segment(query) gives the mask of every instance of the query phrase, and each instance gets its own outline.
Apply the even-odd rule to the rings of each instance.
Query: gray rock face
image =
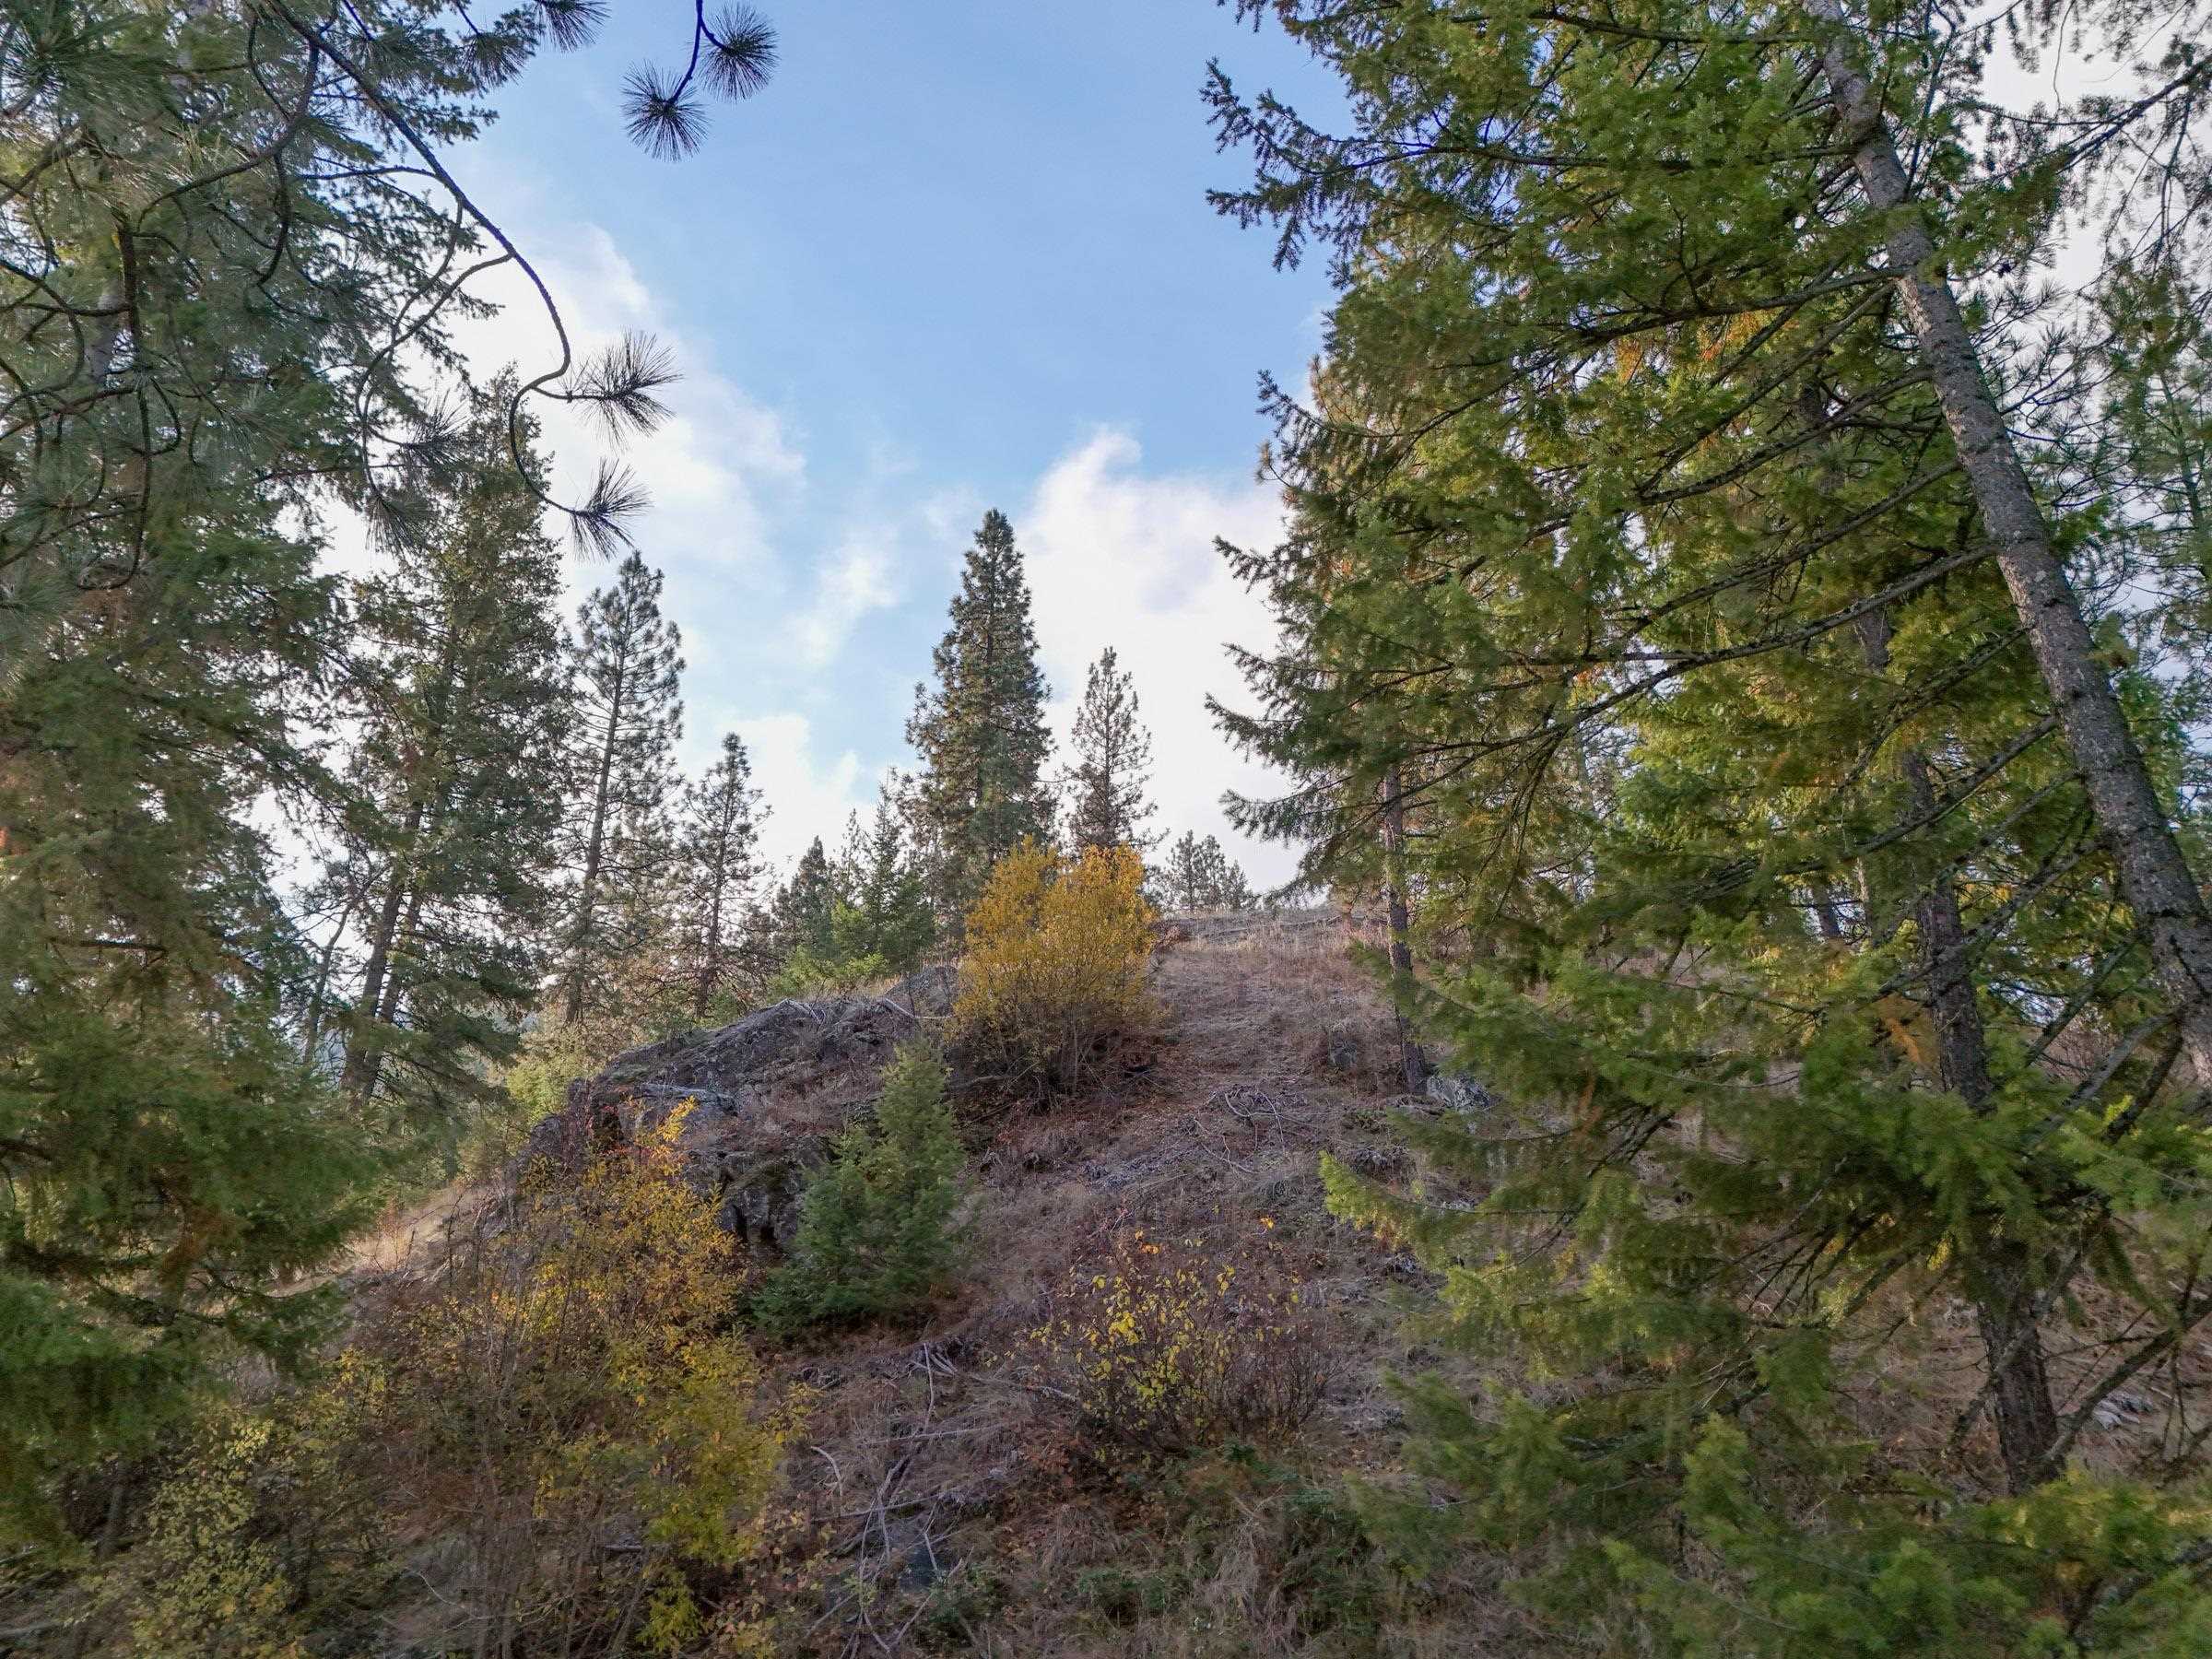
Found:
[[[571,1082],[564,1109],[533,1130],[522,1157],[524,1166],[547,1158],[568,1164],[649,1134],[690,1101],[677,1139],[687,1178],[700,1194],[716,1202],[719,1223],[747,1241],[787,1249],[796,1227],[800,1196],[809,1174],[824,1161],[833,1135],[878,1097],[882,1071],[895,1049],[950,1009],[953,982],[949,969],[924,970],[884,996],[779,1002],[716,1030],[689,1032],[618,1055],[598,1075]]]

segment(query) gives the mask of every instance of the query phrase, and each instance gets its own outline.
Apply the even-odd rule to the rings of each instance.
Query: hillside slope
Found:
[[[1387,1443],[1382,1367],[1405,1357],[1382,1290],[1414,1268],[1331,1221],[1323,1206],[1316,1158],[1324,1147],[1379,1171],[1404,1162],[1383,1131],[1397,1077],[1394,1027],[1333,917],[1279,922],[1194,919],[1171,925],[1152,970],[1158,1023],[1123,1044],[1095,1088],[1046,1112],[1020,1106],[966,1117],[975,1180],[969,1273],[919,1326],[817,1335],[773,1360],[772,1379],[810,1394],[804,1442],[786,1471],[777,1582],[750,1603],[776,1618],[777,1652],[896,1652],[947,1643],[994,1653],[1382,1652],[1381,1586],[1331,1482]],[[858,1108],[892,1043],[943,1016],[942,986],[872,999],[781,1005],[710,1038],[639,1052],[571,1089],[570,1115],[539,1132],[540,1149],[587,1137],[576,1114],[608,1110],[626,1135],[695,1100],[683,1137],[700,1189],[762,1260],[788,1239],[796,1194],[832,1132]],[[1178,1260],[1230,1265],[1249,1280],[1192,1310],[1195,1320],[1288,1307],[1298,1319],[1292,1369],[1326,1386],[1297,1433],[1198,1457],[1104,1454],[1034,1334],[1076,1288],[1111,1276],[1131,1240]]]
[[[960,1272],[912,1319],[749,1338],[752,1356],[698,1432],[768,1461],[735,1471],[732,1512],[764,1516],[719,1565],[648,1552],[662,1453],[622,1464],[621,1424],[681,1401],[680,1386],[634,1370],[674,1301],[697,1304],[718,1332],[792,1243],[799,1195],[841,1127],[871,1115],[893,1050],[944,1020],[951,986],[941,970],[879,994],[775,1004],[728,1027],[630,1052],[573,1085],[504,1180],[447,1190],[362,1241],[340,1275],[353,1317],[329,1376],[297,1392],[252,1376],[207,1437],[115,1480],[124,1521],[116,1559],[72,1580],[39,1580],[0,1607],[0,1651],[42,1654],[440,1655],[456,1653],[856,1655],[940,1652],[1203,1659],[1595,1652],[1635,1636],[1545,1618],[1500,1587],[1531,1560],[1467,1551],[1414,1567],[1384,1559],[1354,1515],[1362,1483],[1393,1483],[1399,1411],[1389,1376],[1441,1371],[1477,1404],[1510,1380],[1503,1359],[1423,1347],[1418,1311],[1434,1283],[1412,1260],[1329,1216],[1316,1168],[1320,1153],[1447,1203],[1456,1195],[1401,1146],[1391,1114],[1488,1111],[1478,1088],[1402,1096],[1394,1024],[1340,918],[1181,919],[1165,926],[1149,968],[1153,1018],[1123,1039],[1079,1096],[1045,1110],[959,1099],[970,1184]],[[491,1347],[444,1325],[480,1320],[467,1274],[527,1224],[511,1181],[551,1182],[557,1208],[659,1146],[674,1159],[659,1207],[627,1218],[581,1291],[631,1308],[618,1342],[552,1377],[571,1404],[539,1418],[507,1404],[539,1379],[479,1374],[535,1347],[494,1308]],[[1956,1307],[1902,1306],[1887,1360],[1853,1386],[1854,1418],[1901,1468],[1989,1463],[1986,1429],[1948,1445],[1976,1354],[1971,1317]],[[524,1541],[503,1569],[583,1608],[553,1645],[493,1632],[482,1609],[489,1543]],[[2149,1445],[2126,1394],[2079,1446],[2092,1466],[2142,1454]],[[679,1571],[688,1612],[657,1622],[647,1612]],[[562,1261],[558,1249],[492,1286],[490,1302]],[[485,1470],[441,1466],[440,1445],[481,1451]],[[379,1398],[424,1377],[431,1390],[394,1414]],[[504,1506],[506,1534],[475,1513],[486,1492]]]

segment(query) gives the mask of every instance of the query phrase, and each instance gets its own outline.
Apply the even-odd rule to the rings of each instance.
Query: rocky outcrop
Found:
[[[691,1102],[677,1136],[688,1179],[716,1206],[723,1227],[749,1241],[787,1248],[795,1230],[800,1195],[836,1133],[877,1098],[881,1073],[895,1049],[948,1012],[953,991],[949,969],[924,969],[886,995],[782,1001],[716,1030],[694,1031],[622,1053],[596,1076],[571,1082],[563,1110],[534,1130],[523,1155],[524,1163],[576,1160],[634,1139],[658,1127],[679,1107]]]

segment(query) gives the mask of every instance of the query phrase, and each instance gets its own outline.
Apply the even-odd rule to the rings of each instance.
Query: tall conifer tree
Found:
[[[1780,15],[1679,5],[1636,14],[1315,3],[1269,7],[1360,90],[1347,135],[1215,82],[1217,117],[1261,158],[1257,184],[1222,206],[1335,243],[1341,285],[1313,408],[1274,395],[1293,535],[1237,562],[1275,603],[1286,639],[1245,664],[1261,706],[1229,730],[1299,773],[1301,793],[1250,821],[1373,836],[1393,802],[1421,817],[1396,848],[1430,908],[1488,948],[1430,954],[1419,1011],[1502,1099],[1496,1122],[1409,1122],[1433,1169],[1480,1201],[1437,1206],[1329,1166],[1332,1203],[1409,1245],[1442,1276],[1440,1335],[1527,1364],[1528,1388],[1468,1398],[1436,1378],[1408,1387],[1412,1472],[1456,1489],[1444,1510],[1418,1490],[1376,1515],[1414,1534],[1543,1542],[1560,1570],[1527,1586],[1567,1620],[1612,1604],[1664,1648],[1732,1653],[2124,1648],[2212,1619],[2191,1567],[2212,1543],[2174,1463],[2106,1478],[2076,1462],[2102,1403],[2212,1315],[2194,1284],[2204,1244],[2196,1095],[2175,1085],[2202,1044],[2201,888],[2183,859],[2204,828],[2173,782],[2194,770],[2186,676],[2160,677],[2130,654],[2170,631],[2171,579],[2099,486],[2102,340],[2053,332],[2027,358],[2003,330],[2036,313],[2062,211],[2113,207],[2132,240],[2088,297],[2171,309],[2141,274],[2183,249],[2105,193],[2113,149],[2065,135],[2159,130],[2162,156],[2195,152],[2205,65],[2176,53],[2144,96],[2015,120],[1983,97],[1986,42],[1931,7],[1864,28],[1833,4]],[[1857,1404],[1927,1308],[1948,1303],[1979,1338],[1973,1390],[1945,1453],[1898,1470],[1865,1441]],[[2024,454],[1999,410],[2054,441]],[[2090,8],[2088,27],[2127,32],[2127,8]],[[2065,1310],[2065,1382],[2044,1346]],[[2129,466],[2177,477],[2154,441]]]
[[[542,47],[582,45],[600,9],[575,0],[538,0],[489,18],[441,4],[298,8],[88,1],[10,10],[0,61],[0,326],[11,390],[0,450],[0,1504],[29,1503],[66,1464],[120,1446],[200,1386],[227,1346],[286,1358],[310,1347],[329,1297],[267,1294],[273,1277],[311,1265],[345,1235],[365,1140],[325,1095],[311,998],[320,967],[276,896],[261,822],[271,809],[306,819],[345,795],[303,733],[330,727],[335,668],[348,654],[335,583],[316,569],[324,517],[335,496],[397,540],[430,523],[459,431],[417,375],[458,368],[450,331],[469,276],[524,254],[444,169],[440,150],[479,133],[501,87]],[[699,86],[738,96],[766,78],[774,39],[748,12],[738,29],[699,14],[688,70],[641,82],[629,112],[641,138],[700,129]],[[637,429],[655,420],[666,359],[633,343],[556,366],[531,388]],[[638,493],[610,466],[571,520],[586,539],[614,540]]]
[[[953,924],[976,896],[994,862],[1025,837],[1044,838],[1050,831],[1053,807],[1042,780],[1051,741],[1043,712],[1049,690],[1038,665],[1029,589],[1011,525],[1002,513],[987,512],[965,560],[960,590],[950,606],[950,626],[933,654],[935,686],[917,688],[915,707],[906,731],[921,763],[907,800],[907,813],[928,871],[932,897],[943,924]]]
[[[1159,840],[1159,833],[1147,834],[1142,826],[1154,811],[1147,794],[1150,780],[1151,737],[1139,720],[1138,703],[1129,674],[1119,669],[1115,650],[1109,646],[1090,667],[1072,733],[1073,762],[1065,780],[1069,800],[1064,826],[1068,842],[1076,848],[1108,848],[1125,845],[1142,853]]]
[[[839,894],[833,926],[836,952],[841,958],[877,957],[888,973],[906,973],[917,965],[935,936],[935,925],[922,876],[911,855],[891,788],[887,783],[871,821],[864,827],[856,813],[849,825],[847,841],[836,871]]]
[[[774,953],[780,965],[799,952],[823,961],[835,956],[834,922],[838,898],[836,874],[820,836],[812,841],[774,898],[770,917]]]
[[[561,937],[559,1004],[564,1019],[576,1021],[602,997],[618,966],[652,944],[658,919],[652,896],[664,890],[673,860],[669,799],[675,778],[674,747],[682,728],[680,631],[660,613],[662,577],[632,551],[618,566],[614,582],[579,606],[571,668],[582,712],[568,755],[569,816],[565,845],[571,878]]]
[[[724,734],[721,754],[703,777],[686,790],[680,834],[682,884],[678,898],[684,912],[685,976],[690,984],[690,1009],[695,1018],[702,1017],[734,981],[743,951],[743,920],[757,870],[759,827],[766,816],[758,789],[752,787],[749,759],[738,734]]]
[[[352,900],[360,977],[346,1028],[344,1086],[358,1104],[382,1096],[420,1123],[451,1130],[460,1107],[485,1090],[483,1065],[509,1058],[520,1017],[535,993],[536,948],[548,919],[551,852],[562,808],[545,781],[556,773],[571,708],[559,620],[559,547],[540,527],[541,506],[512,466],[506,384],[499,382],[478,400],[464,450],[422,532],[393,548],[387,567],[357,582],[354,613],[362,648],[351,677],[359,734],[350,768],[361,835],[340,881]]]

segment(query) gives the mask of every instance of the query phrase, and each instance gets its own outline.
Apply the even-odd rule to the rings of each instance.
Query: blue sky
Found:
[[[1225,829],[1213,802],[1225,785],[1265,782],[1213,737],[1199,699],[1237,689],[1219,644],[1257,640],[1265,619],[1221,571],[1211,538],[1265,539],[1276,528],[1274,496],[1252,477],[1265,428],[1253,406],[1260,370],[1300,380],[1328,295],[1320,268],[1274,272],[1271,238],[1216,216],[1204,191],[1247,176],[1245,158],[1216,153],[1197,90],[1211,55],[1252,90],[1267,83],[1324,110],[1335,96],[1318,69],[1272,30],[1256,36],[1206,0],[1126,0],[1108,7],[993,1],[769,6],[782,48],[773,82],[749,102],[715,105],[705,147],[682,162],[653,160],[626,141],[617,94],[623,71],[641,59],[665,62],[688,42],[688,9],[664,1],[618,7],[601,41],[581,54],[543,56],[504,95],[496,129],[455,159],[464,182],[543,268],[575,334],[597,341],[641,326],[671,341],[685,369],[671,425],[628,453],[656,500],[638,535],[687,634],[688,760],[705,757],[730,725],[745,734],[778,812],[769,845],[784,858],[872,794],[882,768],[906,759],[900,728],[982,509],[1002,507],[1030,556],[1045,665],[1065,712],[1088,657],[1112,643],[1132,669],[1158,744],[1161,828]],[[519,302],[466,337],[482,364],[543,359],[543,326]],[[587,470],[594,444],[557,419],[549,429],[570,475]],[[1255,874],[1283,874],[1288,854],[1245,847]],[[604,576],[585,562],[571,573],[580,590]]]

